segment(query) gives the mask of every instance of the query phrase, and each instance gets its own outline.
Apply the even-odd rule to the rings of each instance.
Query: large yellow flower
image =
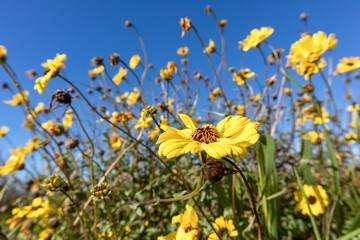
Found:
[[[297,70],[298,73],[305,76],[305,79],[307,79],[312,75],[320,70],[326,66],[326,61],[320,57],[328,50],[333,48],[337,46],[337,41],[334,34],[331,34],[327,37],[325,33],[320,31],[310,36],[311,35],[306,35],[296,42],[291,45],[290,53],[287,57],[292,68]]]
[[[314,216],[318,216],[319,214],[323,214],[325,211],[325,209],[328,205],[328,197],[327,193],[321,185],[311,185],[305,184],[304,183],[303,188],[305,195],[304,197],[301,191],[296,191],[294,194],[295,199],[297,203],[295,207],[295,211],[300,211],[304,215],[310,215],[310,213],[306,203],[306,198],[309,203],[310,208],[311,212]]]
[[[274,29],[270,27],[263,27],[260,29],[253,29],[250,33],[245,39],[244,41],[240,41],[239,44],[240,44],[240,48],[244,51],[248,51],[251,48],[256,48],[266,39],[274,32]]]
[[[119,85],[126,77],[127,73],[127,69],[125,69],[121,67],[120,66],[118,73],[113,77],[112,81],[117,85]]]
[[[24,147],[22,146],[15,149],[10,149],[11,155],[8,160],[4,165],[0,166],[0,176],[4,176],[8,174],[10,174],[19,169],[23,168],[24,165],[23,164],[26,157],[31,151],[26,147]]]
[[[360,68],[360,58],[358,57],[350,57],[348,58],[342,58],[338,64],[336,69],[335,71],[335,75],[336,75],[347,72],[353,72],[355,69]]]
[[[233,220],[225,220],[223,216],[222,216],[215,219],[215,222],[212,223],[212,225],[216,232],[222,237],[224,237],[221,239],[229,239],[224,236],[226,233],[226,236],[231,237],[236,237],[238,236],[238,232],[235,228],[234,223],[233,225]],[[208,236],[208,240],[219,240],[219,238],[216,233],[212,233]]]
[[[241,116],[229,116],[219,122],[216,127],[210,124],[206,124],[201,127],[198,126],[195,120],[184,114],[179,114],[179,116],[186,127],[186,129],[181,130],[168,126],[163,125],[161,127],[165,132],[160,135],[157,144],[160,144],[158,154],[171,158],[190,152],[194,154],[203,151],[212,157],[219,159],[227,155],[232,154],[242,156],[247,153],[246,147],[254,144],[259,139],[259,135],[256,129],[260,124],[256,123],[245,117]]]

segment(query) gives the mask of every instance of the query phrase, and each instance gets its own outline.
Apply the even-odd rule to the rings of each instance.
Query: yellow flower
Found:
[[[19,169],[23,168],[24,164],[23,164],[26,157],[30,152],[28,148],[22,146],[15,149],[10,149],[11,155],[8,160],[4,165],[0,166],[0,176],[4,176],[8,174],[10,174]]]
[[[215,44],[215,42],[214,41],[210,39],[209,41],[209,45],[205,48],[204,53],[208,54],[213,53],[214,53],[216,49]]]
[[[7,50],[5,46],[1,45],[0,46],[0,64],[4,63],[6,59]]]
[[[7,104],[12,105],[10,106],[15,106],[23,104],[28,100],[29,92],[27,91],[23,91],[20,95],[20,93],[13,95],[13,98],[11,100],[5,101],[3,101]]]
[[[243,51],[247,51],[251,48],[256,48],[266,39],[274,32],[274,29],[270,27],[262,27],[260,30],[255,28],[250,33],[246,38],[244,41],[239,41],[240,47]]]
[[[252,101],[250,102],[257,102],[260,98],[261,94],[259,93],[254,95],[253,95],[250,100]]]
[[[67,110],[63,119],[62,123],[64,127],[69,128],[72,126],[73,122],[73,112],[72,110],[68,110],[68,112]]]
[[[245,111],[245,105],[244,104],[240,104],[236,106],[236,113],[237,115],[241,115],[242,116]]]
[[[347,72],[352,72],[356,70],[354,69],[360,68],[360,58],[358,57],[351,57],[347,58],[342,58],[338,64],[336,69],[335,71],[335,75],[336,75]]]
[[[46,240],[50,238],[52,236],[53,230],[52,228],[47,227],[47,228],[40,232],[38,236],[39,238],[37,239],[42,240]]]
[[[238,71],[233,73],[233,80],[240,86],[244,84],[246,79],[247,79],[255,77],[255,73],[250,70],[249,68],[244,68],[246,69],[241,69]]]
[[[150,117],[144,118],[146,117],[140,117],[138,120],[137,124],[134,127],[134,129],[143,128],[149,128],[150,126],[151,121],[152,123],[152,118]]]
[[[118,122],[122,124],[126,123],[127,122],[132,119],[133,119],[134,116],[133,115],[131,112],[113,112],[112,115],[112,119],[111,117],[110,122],[114,123],[114,124]]]
[[[301,191],[296,191],[294,194],[295,199],[297,203],[295,207],[295,211],[300,211],[304,215],[310,215],[310,213],[306,203],[306,198],[309,203],[310,208],[311,212],[314,216],[318,216],[319,214],[323,214],[325,211],[325,209],[328,205],[328,197],[327,193],[321,185],[310,185],[304,184],[303,187],[304,192],[305,196],[304,197]]]
[[[207,124],[201,127],[198,126],[195,120],[184,114],[179,114],[179,116],[186,127],[186,129],[179,130],[169,126],[160,126],[165,131],[158,138],[157,144],[160,144],[158,154],[171,158],[190,152],[193,154],[204,151],[213,158],[220,159],[226,155],[233,154],[239,156],[247,154],[246,146],[247,147],[257,142],[259,135],[256,129],[260,124],[252,122],[250,119],[240,116],[229,116],[219,122],[216,127],[210,124]]]
[[[223,216],[222,216],[215,219],[215,222],[212,223],[212,225],[216,232],[221,236],[223,236],[224,233],[228,234],[226,236],[232,237],[236,237],[238,236],[238,232],[235,228],[234,223],[233,225],[233,220],[225,220]],[[219,240],[219,238],[216,233],[212,233],[208,236],[208,240]]]
[[[7,133],[9,132],[9,128],[6,126],[2,126],[0,129],[0,138],[6,136]]]
[[[182,29],[182,32],[181,37],[183,38],[185,34],[185,32],[190,30],[192,26],[192,23],[190,19],[186,17],[185,18],[181,18],[180,21],[180,25]]]
[[[112,148],[116,149],[121,147],[123,140],[120,135],[114,132],[113,134],[112,132],[112,136],[111,134],[109,138],[109,143]]]
[[[172,79],[173,77],[173,70],[165,68],[162,68],[160,71],[160,75],[162,79],[167,80],[167,81]]]
[[[307,136],[312,143],[315,144],[320,144],[322,142],[323,138],[323,136],[321,132],[313,131],[309,131],[307,134]]]
[[[287,87],[285,88],[284,89],[284,93],[289,96],[291,96],[292,92],[292,89]]]
[[[349,112],[353,112],[355,110],[360,111],[360,105],[356,103],[352,105],[349,105],[347,108],[348,113]]]
[[[34,90],[37,90],[39,94],[42,94],[43,92],[46,88],[48,81],[56,76],[60,70],[61,69],[65,67],[64,63],[63,63],[66,59],[67,58],[66,54],[57,54],[55,58],[53,59],[48,59],[47,62],[43,63],[42,62],[42,66],[47,69],[46,70],[45,75],[42,76],[36,79],[35,83]]]
[[[178,48],[177,53],[178,55],[185,56],[189,53],[189,48],[185,46],[186,47],[182,47]]]
[[[43,129],[44,128],[47,129],[48,132],[53,136],[60,136],[63,132],[64,129],[63,128],[60,124],[55,123],[51,120],[50,120],[46,122],[41,125]]]
[[[334,34],[331,34],[327,37],[325,33],[320,31],[310,36],[311,35],[306,35],[296,42],[291,45],[290,53],[287,57],[292,68],[297,70],[298,73],[305,76],[305,79],[309,79],[309,77],[320,70],[326,66],[326,61],[321,57],[327,50],[336,47],[337,41]]]
[[[95,77],[103,72],[104,72],[105,68],[104,65],[100,65],[102,66],[96,67],[93,69],[88,71],[89,77],[92,79],[96,78]]]
[[[116,98],[116,102],[121,102],[126,99],[129,95],[128,91],[127,93],[126,91],[125,93],[117,97]]]
[[[357,134],[355,133],[347,133],[345,136],[345,140],[349,142],[353,142],[357,141]]]
[[[113,77],[112,81],[117,85],[119,85],[126,77],[127,73],[127,69],[125,69],[121,67],[120,68],[117,74]]]
[[[135,69],[138,64],[140,63],[141,59],[140,55],[136,55],[138,54],[134,55],[133,55],[130,60],[129,64],[130,68]]]
[[[160,236],[156,239],[159,240],[194,240],[198,239],[198,235],[200,230],[199,223],[199,219],[197,214],[195,210],[190,205],[186,204],[186,210],[182,213],[172,218],[172,224],[180,223],[180,227],[179,225],[177,232],[172,232],[166,236]]]
[[[128,104],[131,105],[135,104],[139,101],[140,97],[140,94],[138,88],[135,87],[133,90],[133,92],[129,94],[127,101]]]

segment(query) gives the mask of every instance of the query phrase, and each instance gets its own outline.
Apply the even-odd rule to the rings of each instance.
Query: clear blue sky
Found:
[[[131,20],[138,28],[143,36],[148,51],[149,59],[158,69],[166,65],[167,61],[180,59],[176,54],[176,48],[189,45],[191,65],[207,69],[207,62],[193,33],[187,33],[185,38],[180,38],[181,30],[178,23],[180,18],[188,16],[193,22],[206,42],[211,38],[220,44],[218,35],[212,18],[204,13],[205,6],[210,5],[220,19],[225,18],[229,20],[225,31],[228,61],[236,67],[240,67],[240,59],[245,59],[246,66],[255,70],[260,66],[259,71],[262,70],[262,61],[257,51],[250,51],[244,54],[238,49],[238,41],[244,39],[251,29],[269,25],[276,30],[269,40],[275,47],[284,47],[286,55],[292,43],[299,39],[299,31],[303,26],[298,16],[305,10],[309,15],[309,31],[314,32],[321,30],[327,33],[335,33],[339,41],[334,53],[335,65],[339,58],[360,55],[360,34],[357,27],[360,22],[360,1],[310,0],[258,1],[167,1],[163,0],[153,1],[146,0],[138,1],[68,1],[47,1],[43,0],[31,1],[3,0],[0,4],[1,13],[0,28],[0,45],[5,45],[8,50],[8,61],[17,73],[24,87],[30,91],[30,98],[48,103],[54,89],[67,87],[58,78],[49,82],[49,88],[42,96],[33,90],[34,81],[26,78],[25,71],[29,69],[36,69],[41,75],[43,68],[39,65],[48,58],[52,58],[58,53],[66,53],[68,57],[65,72],[72,81],[89,83],[88,70],[91,69],[90,59],[95,56],[103,56],[106,60],[110,53],[117,52],[126,62],[133,54],[142,53],[134,32],[124,27],[124,20]],[[24,117],[19,117],[20,109],[16,110],[9,106],[2,104],[3,101],[11,98],[11,94],[6,91],[0,90],[0,125],[8,125],[11,129],[9,136],[18,145],[25,144],[27,140],[21,127]],[[1,154],[8,154],[8,144],[0,139]],[[0,82],[10,82],[1,68],[0,73]]]

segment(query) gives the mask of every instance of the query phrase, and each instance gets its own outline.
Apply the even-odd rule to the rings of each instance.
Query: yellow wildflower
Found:
[[[323,214],[325,211],[325,209],[328,205],[328,197],[327,193],[321,185],[310,185],[304,184],[303,187],[304,192],[305,196],[304,197],[301,191],[296,191],[294,194],[295,199],[297,203],[295,207],[295,211],[300,211],[304,215],[310,215],[309,209],[308,209],[306,201],[307,200],[309,204],[311,212],[314,216],[318,216],[319,214]]]
[[[347,111],[349,112],[353,112],[355,110],[360,111],[360,105],[356,103],[352,104],[354,105],[350,105],[347,107]]]
[[[50,238],[52,236],[53,230],[52,228],[47,227],[47,228],[41,231],[38,236],[39,238],[37,239],[42,240],[46,240]]]
[[[6,136],[7,133],[9,132],[9,128],[6,126],[2,126],[0,129],[0,138]]]
[[[151,140],[155,138],[158,133],[160,133],[160,130],[158,126],[155,126],[155,128],[153,130],[149,131],[149,136]],[[160,119],[160,126],[164,125],[168,125],[168,119],[164,117],[161,114]]]
[[[93,79],[98,75],[104,72],[105,68],[104,65],[100,65],[102,66],[96,67],[93,69],[88,71],[89,76],[92,80]]]
[[[242,116],[244,114],[245,110],[245,105],[244,104],[240,104],[236,106],[236,114]]]
[[[60,136],[63,132],[63,127],[59,124],[55,123],[51,120],[50,120],[46,122],[41,125],[43,129],[44,128],[47,129],[48,132],[53,136]]]
[[[260,98],[261,94],[259,93],[254,95],[253,95],[250,100],[252,101],[250,102],[257,102]]]
[[[167,80],[167,81],[172,79],[173,77],[173,70],[166,68],[162,68],[160,71],[160,75],[162,79]]]
[[[360,58],[358,57],[351,57],[347,58],[342,58],[338,64],[334,74],[336,75],[347,72],[352,72],[356,70],[358,68],[360,68]]]
[[[234,225],[233,220],[225,220],[223,216],[222,216],[215,219],[215,222],[212,223],[213,228],[214,228],[217,233],[211,233],[208,237],[207,239],[210,240],[219,240],[218,234],[221,236],[226,237],[222,235],[225,235],[231,237],[236,237],[239,235],[237,230],[236,230]]]
[[[15,106],[23,104],[28,100],[29,93],[28,91],[24,91],[21,93],[15,94],[11,100],[5,101],[3,102],[7,104],[8,104],[12,106]]]
[[[115,123],[119,122],[119,123],[123,124],[127,122],[132,119],[133,119],[134,116],[133,115],[131,112],[116,112],[116,111],[112,113],[112,119],[111,117],[110,122]]]
[[[127,101],[128,104],[131,105],[136,104],[140,99],[140,93],[138,89],[139,88],[134,87],[136,88],[133,88],[133,92],[129,94]]]
[[[69,128],[72,126],[73,122],[73,112],[72,110],[68,110],[68,112],[67,110],[63,119],[62,123],[64,127]]]
[[[209,97],[210,102],[211,101],[215,100],[216,97],[219,97],[223,95],[220,89],[221,88],[216,88],[214,89],[213,89]]]
[[[285,88],[284,89],[284,93],[289,96],[291,96],[292,92],[292,89],[287,87]]]
[[[186,17],[185,18],[181,18],[180,21],[180,25],[182,29],[182,32],[181,37],[183,38],[185,34],[185,32],[190,30],[192,26],[192,23],[190,19]]]
[[[239,43],[240,47],[243,51],[247,51],[251,48],[256,48],[266,39],[274,32],[274,29],[270,27],[263,27],[260,29],[253,29],[244,41],[240,41]]]
[[[189,53],[189,48],[185,46],[186,47],[182,47],[178,48],[177,53],[178,55],[185,56]]]
[[[215,44],[215,42],[214,41],[210,39],[209,41],[209,45],[204,49],[204,53],[208,54],[213,53],[214,53],[216,49]]]
[[[113,133],[109,136],[109,143],[112,148],[116,149],[121,147],[123,140],[119,134],[115,132]]]
[[[39,95],[40,93],[41,95],[46,88],[48,81],[56,76],[60,70],[61,69],[65,67],[64,63],[63,63],[66,59],[67,58],[66,54],[57,54],[54,59],[48,59],[47,62],[43,63],[42,62],[42,66],[47,69],[46,70],[45,75],[42,76],[36,79],[34,89],[38,91]]]
[[[137,55],[133,55],[130,60],[129,64],[130,68],[135,69],[137,65],[141,62],[141,58],[140,55],[136,54]]]
[[[121,102],[126,99],[129,95],[128,91],[127,93],[126,91],[125,93],[117,97],[116,98],[116,102]]]
[[[4,63],[6,59],[7,50],[5,46],[1,45],[0,46],[0,64]]]
[[[143,118],[145,117],[140,117],[137,122],[137,123],[134,127],[134,129],[143,128],[149,128],[150,126],[151,121],[152,123],[152,119],[151,117]]]
[[[26,157],[30,152],[28,148],[22,146],[15,149],[10,149],[11,155],[8,160],[4,165],[0,166],[0,176],[4,176],[8,174],[10,174],[19,169],[23,168],[24,165],[23,164]]]
[[[171,158],[190,152],[193,154],[204,151],[213,158],[220,159],[226,155],[233,154],[239,156],[247,155],[246,147],[250,146],[257,142],[259,135],[256,129],[260,124],[252,122],[250,119],[240,116],[229,116],[219,122],[216,127],[210,124],[207,124],[201,127],[198,126],[195,120],[184,114],[179,114],[180,118],[187,128],[180,130],[172,127],[164,125],[160,127],[165,131],[158,138],[157,144],[160,144],[158,154]]]
[[[246,79],[247,79],[255,77],[255,73],[250,70],[249,68],[244,68],[246,69],[241,69],[238,71],[233,73],[233,80],[240,86],[244,84]]]
[[[357,141],[357,134],[353,132],[354,133],[347,133],[345,136],[345,140],[349,142],[353,142]]]
[[[126,77],[127,73],[127,69],[125,69],[121,67],[120,66],[118,73],[113,77],[112,81],[117,85],[119,85]]]
[[[309,131],[307,134],[307,136],[312,143],[315,144],[320,144],[322,142],[323,138],[323,136],[321,132],[313,131]]]

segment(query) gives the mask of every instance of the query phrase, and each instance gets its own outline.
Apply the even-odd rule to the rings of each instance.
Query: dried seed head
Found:
[[[103,64],[103,58],[98,56],[97,56],[93,58],[92,57],[91,64],[94,66],[102,66]]]
[[[31,69],[32,70],[28,70],[27,69],[26,74],[29,79],[32,79],[37,76],[37,74],[35,70]]]
[[[308,14],[306,12],[302,12],[300,15],[300,20],[303,21],[307,21],[308,17]]]
[[[206,161],[202,167],[202,172],[204,176],[204,178],[214,184],[215,183],[221,180],[225,174],[225,167],[223,163],[221,161],[211,157],[209,157]]]
[[[207,14],[211,14],[212,10],[211,6],[207,5],[205,8],[205,13]]]
[[[52,107],[52,103],[55,102],[56,102],[61,105],[67,105],[71,104],[72,98],[68,92],[64,89],[62,90],[56,90],[54,94],[52,96],[50,104],[50,108]]]
[[[79,145],[79,141],[77,137],[73,137],[75,138],[70,138],[66,139],[65,144],[65,148],[69,149],[73,149]]]
[[[131,27],[132,26],[132,22],[130,20],[126,20],[125,23],[125,27]]]
[[[118,54],[116,53],[112,53],[114,54],[110,54],[109,57],[109,61],[111,66],[115,66],[119,64],[120,60],[120,58]]]

